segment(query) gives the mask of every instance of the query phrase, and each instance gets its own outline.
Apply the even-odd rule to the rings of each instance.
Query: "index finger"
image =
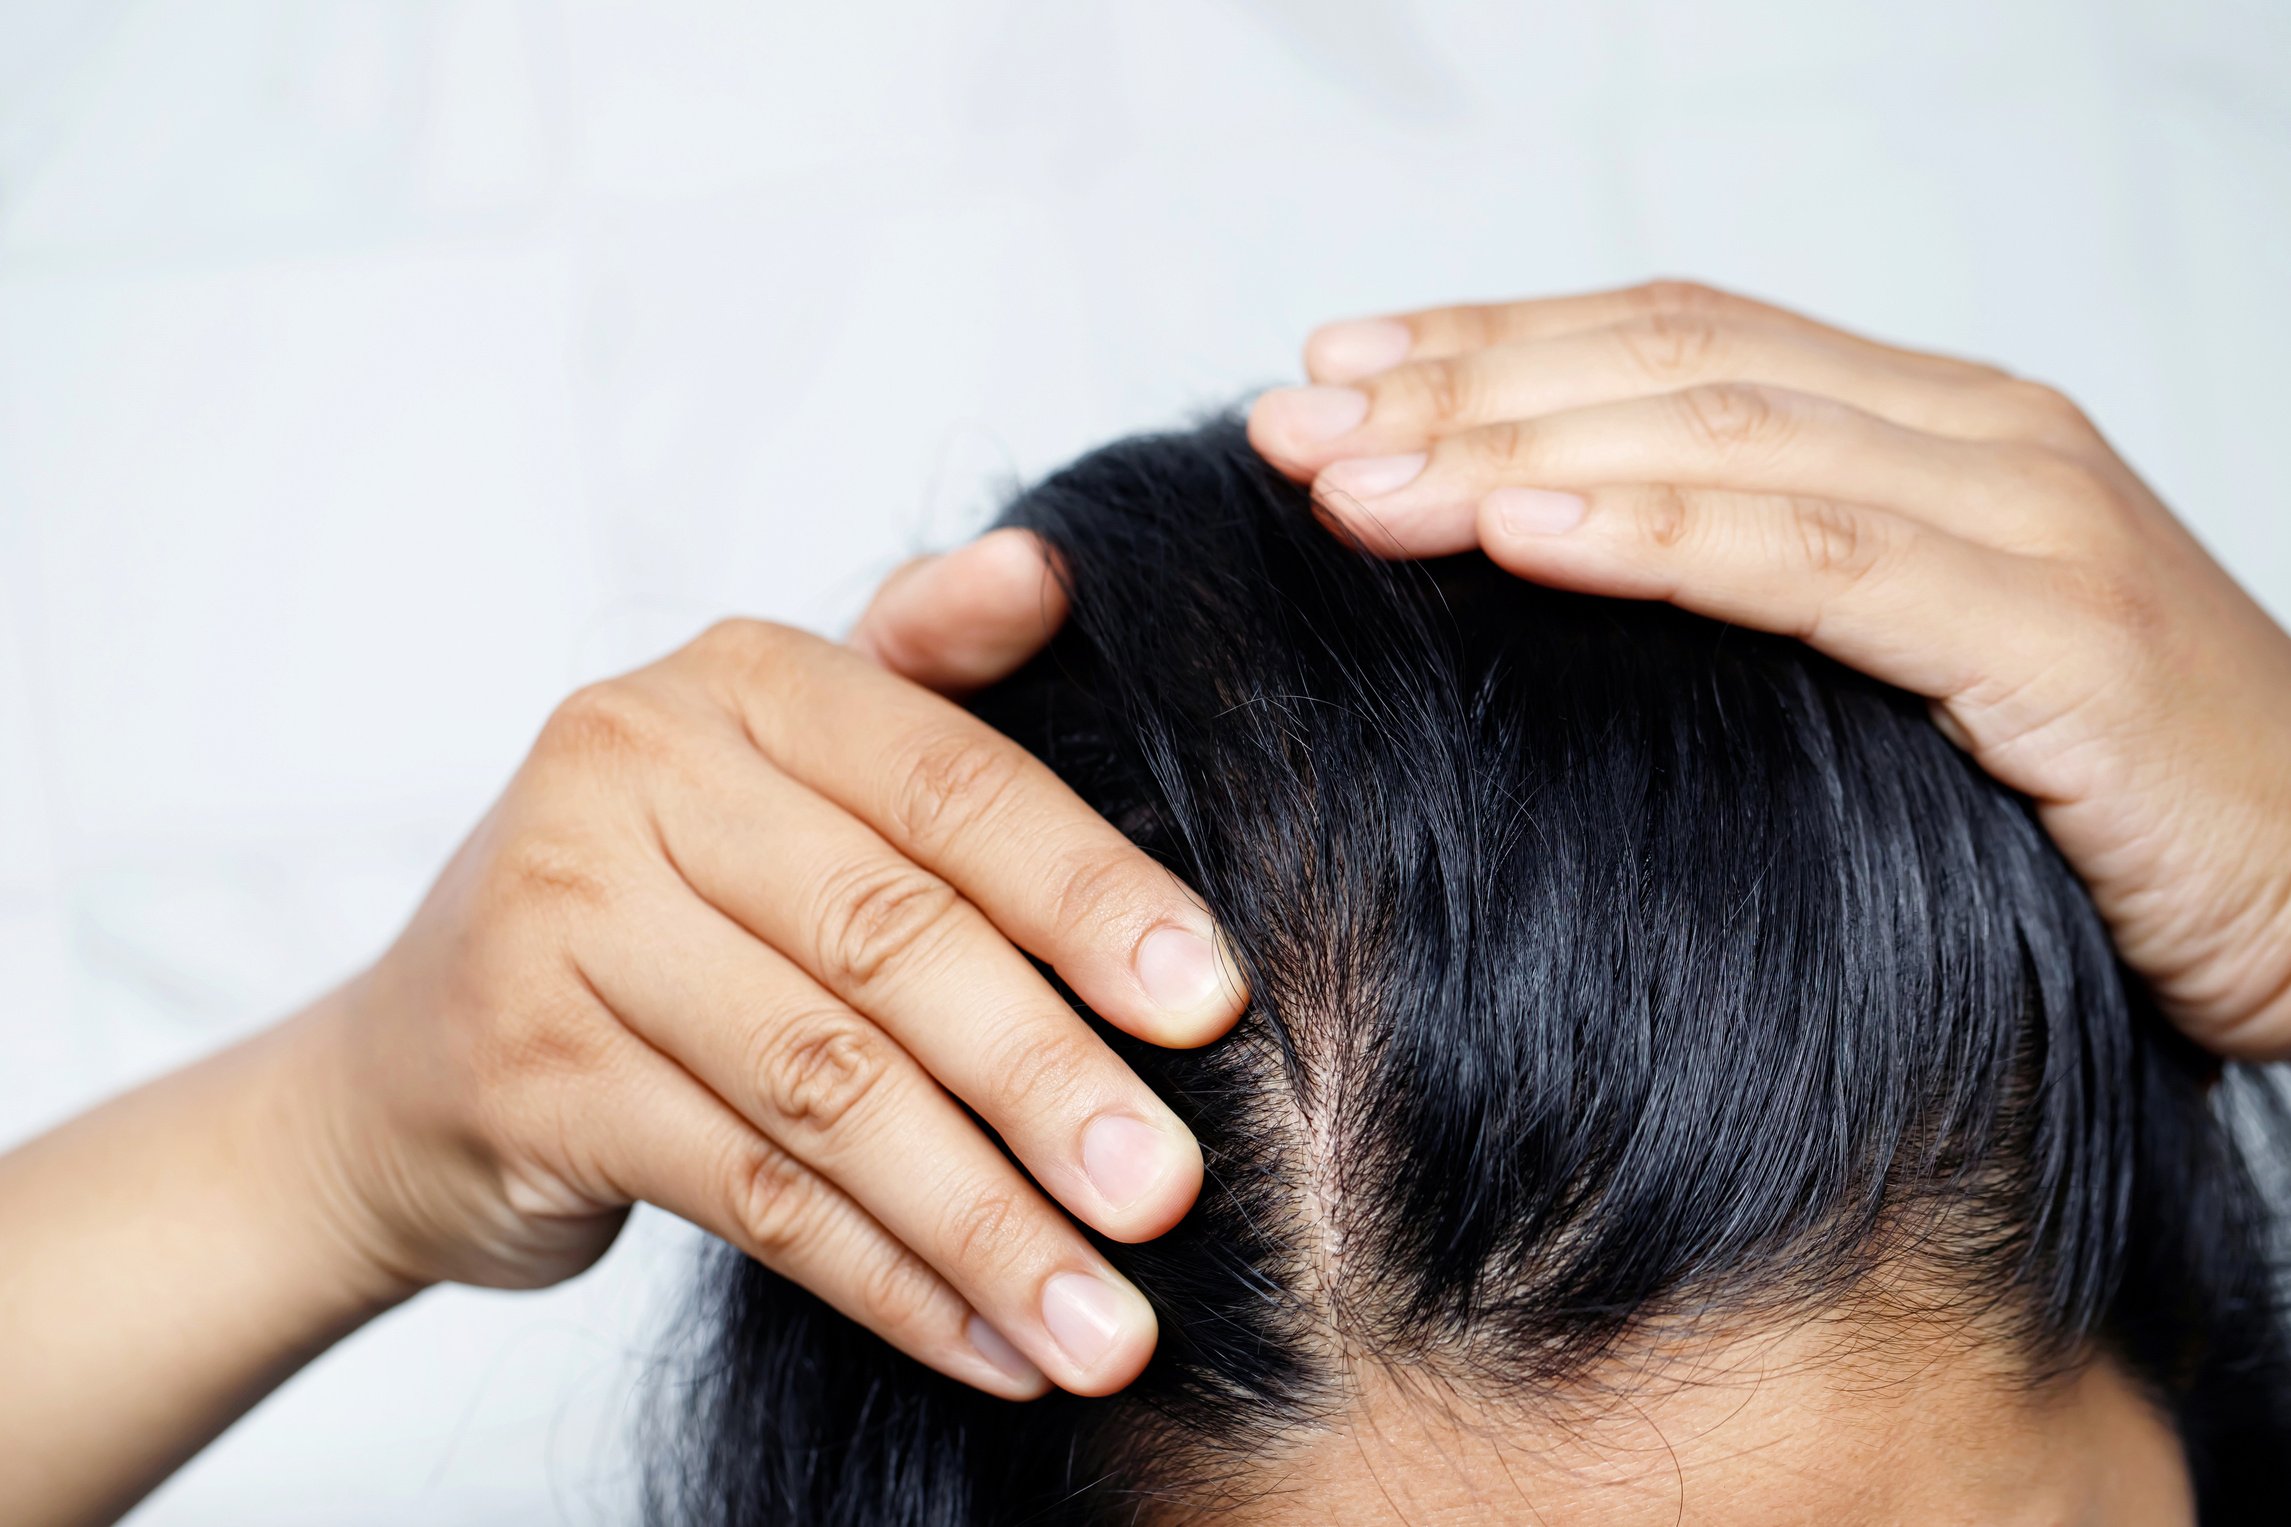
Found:
[[[1115,829],[1031,753],[950,702],[836,644],[789,629],[733,621],[699,645],[722,661],[727,703],[742,720],[752,741],[776,766],[869,825],[896,850],[948,882],[1014,943],[1048,963],[1092,1010],[1133,1035],[1162,1045],[1202,1045],[1230,1027],[1246,1002],[1246,982],[1199,896]]]
[[[1975,363],[1885,344],[1762,301],[1689,281],[1659,280],[1621,289],[1506,302],[1460,304],[1323,326],[1307,338],[1305,368],[1313,382],[1352,382],[1408,361],[1440,358],[1505,343],[1549,338],[1657,317],[1749,321],[1843,342],[1891,360],[1958,375],[1995,370]]]

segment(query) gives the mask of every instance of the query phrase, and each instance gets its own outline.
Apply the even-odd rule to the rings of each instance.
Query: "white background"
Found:
[[[1349,0],[1020,0],[966,4],[188,0],[0,0],[0,1143],[285,1012],[379,951],[560,694],[737,610],[834,628],[897,556],[976,525],[1012,477],[1285,377],[1312,322],[1363,310],[1695,273],[1907,341],[1995,358],[2068,388],[2278,613],[2291,608],[2291,9],[2273,0],[1841,0],[1412,4]],[[643,1217],[602,1269],[547,1296],[436,1292],[359,1336],[290,1385],[137,1514],[139,1524],[626,1522],[637,1387],[691,1250],[679,1226]]]

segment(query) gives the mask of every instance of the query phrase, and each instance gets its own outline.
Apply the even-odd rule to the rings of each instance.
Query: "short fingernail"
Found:
[[[1557,491],[1517,487],[1498,488],[1487,495],[1486,507],[1504,532],[1521,536],[1553,535],[1571,530],[1581,523],[1587,511],[1587,502],[1581,495]]]
[[[1212,940],[1194,929],[1167,923],[1147,934],[1137,947],[1134,960],[1137,979],[1148,997],[1158,1006],[1173,1013],[1192,1015],[1219,1003],[1225,995],[1225,973]]]
[[[1086,1127],[1081,1140],[1081,1158],[1086,1175],[1102,1199],[1116,1210],[1126,1209],[1145,1197],[1167,1177],[1177,1158],[1166,1134],[1132,1115],[1117,1113],[1099,1115]]]
[[[973,1313],[966,1325],[966,1334],[972,1347],[992,1366],[1021,1383],[1031,1386],[1044,1382],[1044,1377],[1036,1366],[1020,1352],[997,1330],[982,1317]]]
[[[1428,455],[1422,451],[1408,454],[1345,459],[1332,464],[1321,472],[1317,484],[1323,492],[1340,492],[1360,500],[1371,499],[1400,489],[1419,477],[1428,463]]]
[[[1263,420],[1274,432],[1292,443],[1312,444],[1330,440],[1357,428],[1366,418],[1369,408],[1369,396],[1355,388],[1336,386],[1311,386],[1273,390],[1263,395],[1259,402]]]
[[[1307,341],[1307,362],[1314,374],[1342,380],[1359,378],[1387,370],[1405,360],[1413,346],[1413,335],[1403,323],[1387,319],[1343,322],[1326,326],[1313,333]]]
[[[1127,1300],[1098,1277],[1072,1271],[1053,1276],[1045,1286],[1042,1304],[1044,1324],[1057,1344],[1077,1366],[1086,1370],[1098,1368],[1122,1338]]]

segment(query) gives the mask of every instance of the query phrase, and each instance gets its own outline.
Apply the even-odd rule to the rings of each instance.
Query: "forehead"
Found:
[[[1341,1421],[1265,1464],[1242,1508],[1218,1517],[1268,1527],[1458,1527],[1482,1523],[1535,1523],[1558,1527],[1813,1527],[1876,1527],[1908,1521],[1975,1521],[2009,1527],[2176,1527],[2196,1521],[2189,1476],[2175,1431],[2112,1362],[2101,1360],[2039,1391],[2012,1384],[1974,1351],[1836,1361],[1787,1336],[1721,1352],[1634,1398],[1622,1382],[1572,1420],[1539,1419],[1532,1407],[1478,1408],[1454,1392],[1395,1374],[1371,1379]]]

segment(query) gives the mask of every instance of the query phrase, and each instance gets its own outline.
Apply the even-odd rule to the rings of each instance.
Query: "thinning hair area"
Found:
[[[1317,1515],[1318,1462],[1406,1415],[1454,1434],[1399,1470],[1454,1468],[1455,1437],[1590,1458],[1608,1429],[1683,1413],[1747,1351],[1820,1376],[1833,1403],[1774,1423],[1807,1441],[1960,1387],[2009,1412],[2107,1371],[2177,1449],[2204,1522],[2269,1519],[2291,1430],[2273,1223],[2240,1143],[2271,1095],[2268,1079],[2202,1058],[2153,1011],[2027,803],[1985,775],[1936,729],[1924,704],[1799,645],[1652,605],[1590,599],[1529,585],[1477,556],[1386,562],[1318,524],[1309,501],[1224,418],[1102,448],[1020,495],[1003,516],[1053,548],[1073,614],[1043,655],[970,703],[1201,894],[1237,949],[1253,998],[1234,1032],[1199,1051],[1163,1051],[1098,1028],[1201,1138],[1208,1174],[1197,1208],[1159,1240],[1102,1249],[1154,1304],[1163,1334],[1145,1375],[1117,1397],[1005,1403],[928,1372],[759,1265],[724,1252],[707,1271],[689,1325],[698,1351],[668,1392],[649,1496],[653,1520],[682,1527],[986,1527]],[[1526,1478],[1494,1520],[1534,1520],[1538,1484]],[[1658,1519],[1700,1520],[1681,1472]],[[1931,1472],[1980,1428],[1935,1429]],[[1872,1445],[1916,1446],[1917,1426],[1887,1422]]]

